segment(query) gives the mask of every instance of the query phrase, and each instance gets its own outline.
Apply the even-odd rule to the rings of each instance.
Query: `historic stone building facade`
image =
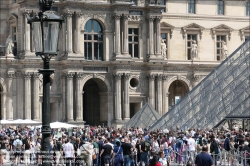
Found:
[[[225,58],[225,56],[229,55],[249,37],[249,11],[250,5],[249,1],[215,0],[205,1],[197,0],[93,0],[57,0],[52,9],[57,14],[65,16],[65,22],[61,30],[58,56],[51,59],[51,68],[55,69],[55,73],[51,77],[51,121],[66,121],[72,123],[82,123],[98,125],[104,123],[110,126],[120,126],[134,115],[147,101],[162,115],[180,100]],[[1,119],[33,119],[41,121],[42,77],[37,70],[42,68],[43,63],[40,57],[36,57],[33,44],[31,27],[27,24],[26,14],[38,13],[38,3],[33,0],[0,0],[0,14],[0,63]],[[6,42],[9,35],[13,42],[12,54],[6,53],[6,46],[10,46]],[[193,57],[193,44],[195,40],[197,54]],[[222,47],[224,40],[226,48]]]

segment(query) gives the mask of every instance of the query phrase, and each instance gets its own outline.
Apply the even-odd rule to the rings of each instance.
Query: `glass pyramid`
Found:
[[[143,128],[147,128],[147,129],[155,122],[160,119],[161,116],[158,113],[158,112],[153,109],[149,103],[146,103],[129,121],[122,127],[124,128],[128,128],[135,127],[133,128],[139,127],[145,129]]]
[[[194,128],[212,128],[223,120],[228,117],[235,117],[247,119],[250,119],[250,40],[245,42],[238,48],[215,69],[206,77],[195,87],[174,107],[165,114],[156,122],[150,127],[150,130],[159,129],[166,128],[164,127],[173,128],[178,127],[179,129]]]

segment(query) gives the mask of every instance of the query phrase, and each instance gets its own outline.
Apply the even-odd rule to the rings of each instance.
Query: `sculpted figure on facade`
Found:
[[[193,42],[191,46],[191,56],[193,60],[198,58],[198,47],[195,40],[194,42],[193,40]]]
[[[227,46],[225,41],[223,41],[222,44],[222,56],[221,60],[223,60],[227,58],[228,51]]]
[[[6,38],[6,43],[5,56],[12,54],[13,54],[13,50],[14,44],[10,35],[9,35],[7,39]]]
[[[161,40],[161,55],[165,58],[166,58],[166,54],[167,48],[165,43],[164,40]]]

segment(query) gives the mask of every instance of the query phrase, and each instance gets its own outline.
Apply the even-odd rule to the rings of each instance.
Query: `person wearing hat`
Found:
[[[20,164],[20,159],[22,152],[22,147],[23,143],[18,134],[16,137],[16,139],[13,143],[14,148],[15,160],[16,165],[19,164]]]

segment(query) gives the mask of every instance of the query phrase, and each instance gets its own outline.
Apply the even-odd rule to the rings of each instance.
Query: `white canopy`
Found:
[[[37,121],[31,120],[25,120],[21,119],[17,119],[15,120],[2,120],[1,119],[0,124],[6,124],[21,125],[23,124],[28,125],[33,125],[31,124],[35,125],[38,125],[42,123]]]
[[[80,126],[65,123],[61,122],[57,122],[59,121],[50,123],[50,127],[53,128],[69,128],[78,127]],[[43,126],[41,125],[40,126],[36,126],[40,128]]]

